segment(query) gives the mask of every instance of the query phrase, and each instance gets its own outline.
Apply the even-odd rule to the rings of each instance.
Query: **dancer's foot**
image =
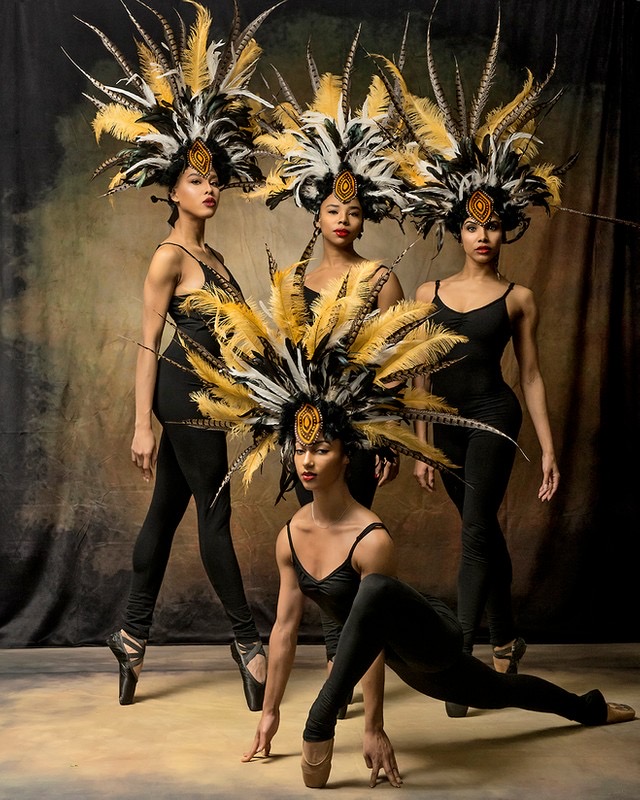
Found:
[[[119,704],[126,705],[133,703],[135,693],[139,675],[142,668],[147,641],[138,639],[121,630],[110,635],[106,641],[119,663]]]
[[[323,788],[327,783],[331,770],[334,738],[321,742],[309,742],[303,741],[302,748],[301,766],[304,783],[309,788]]]
[[[447,701],[445,703],[445,708],[447,715],[451,718],[461,718],[466,717],[468,710],[468,706]]]
[[[262,642],[259,640],[250,644],[245,644],[234,641],[231,645],[231,653],[239,668],[241,674],[246,702],[251,711],[261,711],[263,706],[266,678],[266,657]]]
[[[607,713],[606,724],[612,724],[630,721],[636,718],[636,711],[630,706],[625,704],[611,703],[607,703]]]
[[[509,674],[517,674],[519,662],[525,654],[527,647],[526,643],[523,638],[518,637],[505,646],[493,649],[493,660],[494,668],[497,672]]]

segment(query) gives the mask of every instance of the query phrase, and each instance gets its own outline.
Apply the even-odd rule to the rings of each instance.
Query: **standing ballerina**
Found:
[[[520,386],[542,450],[542,482],[537,494],[540,501],[549,501],[557,491],[560,478],[548,414],[545,386],[539,364],[536,336],[538,312],[532,291],[505,279],[499,272],[500,247],[521,237],[530,223],[524,212],[529,204],[548,208],[559,204],[560,176],[570,165],[531,164],[536,155],[535,119],[541,108],[547,110],[560,95],[545,103],[539,99],[553,72],[540,84],[530,74],[519,96],[504,108],[495,109],[481,125],[480,118],[492,83],[499,40],[499,20],[494,42],[468,119],[463,108],[460,120],[445,102],[433,64],[429,31],[427,45],[431,81],[438,104],[411,94],[395,66],[389,65],[401,95],[397,101],[408,129],[403,173],[411,194],[407,210],[424,236],[435,224],[439,251],[447,229],[461,245],[465,256],[461,270],[443,280],[425,282],[417,289],[416,299],[435,304],[435,319],[468,339],[450,352],[453,365],[432,375],[430,389],[466,415],[494,426],[516,440],[522,420],[521,404],[501,373],[501,359],[507,343],[512,339],[520,376]],[[444,485],[462,519],[462,549],[458,580],[457,612],[463,631],[465,652],[471,654],[485,608],[496,671],[515,673],[527,643],[516,634],[511,601],[512,564],[497,515],[508,485],[515,454],[514,444],[481,431],[433,426],[433,442],[460,468],[442,477]],[[421,488],[433,491],[434,471],[418,461],[413,472]],[[466,716],[467,707],[448,703],[449,716]],[[416,433],[426,441],[427,426],[417,422]]]
[[[261,51],[252,36],[270,10],[262,14],[241,33],[236,9],[232,34],[226,43],[208,43],[211,17],[203,5],[193,3],[198,13],[186,41],[172,31],[162,16],[151,9],[163,26],[165,42],[157,46],[130,15],[144,41],[137,43],[141,66],[135,71],[111,42],[92,25],[125,73],[128,88],[108,87],[86,75],[113,102],[106,104],[92,98],[99,110],[93,123],[97,138],[105,130],[128,143],[125,148],[98,168],[96,174],[115,165],[119,170],[106,194],[156,183],[167,188],[171,231],[153,254],[144,283],[142,337],[135,377],[135,426],[130,456],[148,483],[156,472],[151,504],[134,547],[132,580],[122,627],[106,640],[119,663],[119,701],[123,706],[133,702],[157,599],[170,555],[174,535],[192,497],[196,504],[201,557],[208,577],[221,602],[233,630],[232,654],[240,669],[246,701],[251,710],[261,709],[267,667],[264,649],[246,597],[230,530],[231,503],[228,486],[214,506],[213,495],[228,469],[225,432],[204,432],[175,423],[193,418],[196,409],[189,396],[199,385],[191,373],[182,342],[215,357],[220,347],[205,319],[184,309],[187,296],[205,285],[216,286],[240,300],[242,292],[219,252],[205,241],[205,225],[217,212],[221,189],[234,185],[250,186],[262,178],[256,159],[250,130],[254,112],[248,98],[258,101],[247,89]],[[175,336],[159,360],[158,354],[168,314],[172,318]],[[163,427],[159,446],[151,424],[154,414]]]

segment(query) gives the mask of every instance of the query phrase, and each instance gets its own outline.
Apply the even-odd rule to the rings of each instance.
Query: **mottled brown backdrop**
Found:
[[[3,0],[1,10],[0,198],[2,309],[0,337],[0,641],[3,646],[98,644],[118,621],[127,590],[131,551],[152,492],[128,460],[133,417],[133,380],[144,273],[154,247],[166,234],[167,207],[149,203],[150,190],[128,191],[110,201],[101,197],[107,179],[89,180],[93,168],[116,148],[112,140],[96,145],[90,127],[94,107],[80,94],[91,86],[64,56],[62,47],[92,75],[117,76],[97,37],[73,17],[96,24],[131,54],[132,28],[118,0],[49,0]],[[531,461],[518,456],[502,515],[514,563],[515,607],[521,631],[539,641],[633,641],[638,633],[635,585],[637,521],[637,380],[638,231],[561,212],[550,219],[536,211],[525,239],[503,250],[501,272],[535,290],[541,310],[540,351],[562,479],[561,491],[549,506],[535,499],[540,481],[539,450],[528,418],[519,442]],[[545,155],[556,164],[578,151],[579,161],[567,176],[562,202],[571,208],[639,220],[637,147],[639,3],[634,0],[502,0],[502,34],[497,78],[490,106],[513,98],[529,65],[539,79],[551,68],[558,39],[557,68],[551,85],[566,92],[540,129]],[[261,71],[272,86],[274,63],[303,102],[310,98],[304,53],[309,36],[319,69],[339,71],[358,24],[363,23],[353,99],[361,98],[374,66],[365,53],[397,54],[406,13],[410,13],[406,75],[414,91],[429,94],[424,39],[431,2],[364,0],[289,0],[265,21],[257,37],[265,50]],[[460,526],[440,483],[434,496],[420,493],[405,459],[398,480],[379,491],[374,507],[389,526],[400,549],[402,577],[454,603]],[[247,294],[264,299],[267,289],[266,243],[282,267],[298,259],[312,230],[309,214],[284,204],[273,212],[229,190],[208,230],[209,242],[221,251]],[[272,549],[276,532],[297,506],[294,498],[273,507],[279,468],[275,457],[246,492],[234,481],[233,532],[249,595],[263,634],[269,633],[278,588]],[[190,510],[177,535],[152,634],[154,642],[225,642],[230,631],[199,560],[194,516]],[[440,0],[433,25],[433,46],[439,70],[451,100],[455,52],[470,97],[494,34],[498,0]],[[407,296],[426,278],[444,277],[460,265],[460,251],[451,241],[435,260],[432,236],[415,243],[396,269]],[[388,222],[367,225],[361,253],[389,263],[417,236]],[[231,0],[209,0],[218,34],[227,33]],[[268,0],[244,0],[240,5],[245,22],[269,6]],[[302,631],[309,642],[318,639],[317,617],[310,609]],[[518,392],[513,353],[505,355],[505,373]],[[131,0],[132,11],[154,29],[148,11]],[[171,0],[147,0],[171,19]],[[189,20],[192,8],[176,0]]]

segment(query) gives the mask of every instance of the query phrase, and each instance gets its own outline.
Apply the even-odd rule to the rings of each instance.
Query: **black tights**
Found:
[[[332,670],[310,710],[304,733],[304,741],[326,741],[334,736],[337,715],[353,688],[384,649],[386,663],[408,685],[427,696],[477,708],[496,708],[515,707],[534,711],[552,713],[585,724],[603,724],[606,720],[607,708],[601,693],[596,690],[582,696],[575,695],[544,679],[527,675],[508,675],[497,672],[474,657],[463,652],[460,626],[453,612],[437,599],[425,597],[407,585],[393,578],[373,573],[363,579],[342,632]]]
[[[454,476],[443,473],[443,484],[459,512],[462,523],[462,548],[458,580],[457,615],[463,630],[465,652],[470,653],[486,607],[490,641],[493,646],[503,646],[515,638],[511,599],[512,565],[506,542],[498,520],[498,512],[506,491],[514,461],[515,447],[509,440],[492,433],[437,425],[434,429],[434,443],[445,452],[452,461],[461,467]],[[518,405],[511,410],[514,416],[507,428],[513,439],[517,434],[521,413]]]
[[[155,486],[150,506],[133,550],[133,570],[130,593],[123,626],[124,630],[142,641],[148,639],[154,610],[167,565],[175,533],[193,494],[197,511],[200,553],[208,577],[223,606],[232,626],[235,638],[241,643],[250,643],[260,638],[246,599],[241,575],[231,536],[230,523],[230,493],[228,484],[212,509],[211,502],[227,471],[226,434],[216,431],[204,431],[183,425],[167,423],[160,441],[156,470]]]

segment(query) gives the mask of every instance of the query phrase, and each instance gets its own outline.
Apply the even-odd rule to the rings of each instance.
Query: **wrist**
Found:
[[[140,420],[136,419],[134,423],[134,430],[137,432],[147,432],[152,430],[151,416],[150,418]]]

